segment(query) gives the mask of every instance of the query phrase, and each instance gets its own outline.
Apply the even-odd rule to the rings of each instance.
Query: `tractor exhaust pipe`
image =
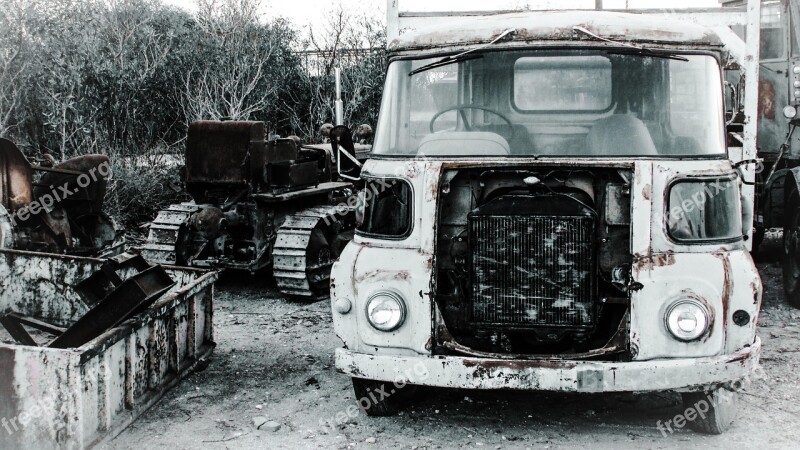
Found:
[[[341,68],[335,68],[336,88],[335,116],[336,126],[344,125],[343,110],[343,106],[341,84]]]

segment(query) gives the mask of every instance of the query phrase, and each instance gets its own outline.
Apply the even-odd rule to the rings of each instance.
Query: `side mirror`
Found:
[[[362,166],[355,156],[355,146],[352,137],[352,133],[350,129],[343,125],[333,127],[330,131],[330,137],[333,153],[336,158],[337,170],[340,176],[345,179],[356,181],[360,180],[360,175]]]

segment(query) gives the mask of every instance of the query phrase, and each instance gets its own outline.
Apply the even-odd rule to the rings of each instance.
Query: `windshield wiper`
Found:
[[[409,76],[410,76],[436,68],[459,62],[473,59],[482,58],[482,55],[472,55],[472,53],[485,49],[495,44],[510,35],[515,33],[517,29],[507,29],[496,38],[490,42],[483,45],[452,56],[447,56],[439,60],[422,66],[409,72]]]
[[[662,58],[689,62],[688,58],[664,51],[660,51],[638,46],[628,43],[616,41],[602,37],[581,26],[574,26],[572,30],[586,35],[601,41],[627,48],[628,49],[611,50],[607,53],[611,54],[632,55],[637,55],[658,58]]]

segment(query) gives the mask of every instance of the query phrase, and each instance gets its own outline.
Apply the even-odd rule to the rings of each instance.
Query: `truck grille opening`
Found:
[[[542,327],[591,328],[594,324],[593,299],[595,295],[595,259],[593,241],[595,219],[589,216],[484,215],[472,213],[469,218],[472,288],[468,310],[471,322],[477,325],[491,325],[525,327]]]

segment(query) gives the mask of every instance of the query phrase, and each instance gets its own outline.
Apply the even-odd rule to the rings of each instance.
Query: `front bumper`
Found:
[[[508,389],[577,392],[627,392],[685,390],[734,382],[748,377],[757,367],[761,352],[761,340],[757,338],[752,345],[732,354],[714,357],[670,359],[636,362],[612,362],[549,360],[509,360],[446,356],[428,357],[424,356],[402,357],[356,353],[343,349],[336,349],[336,370],[352,377],[429,386],[470,389]]]

